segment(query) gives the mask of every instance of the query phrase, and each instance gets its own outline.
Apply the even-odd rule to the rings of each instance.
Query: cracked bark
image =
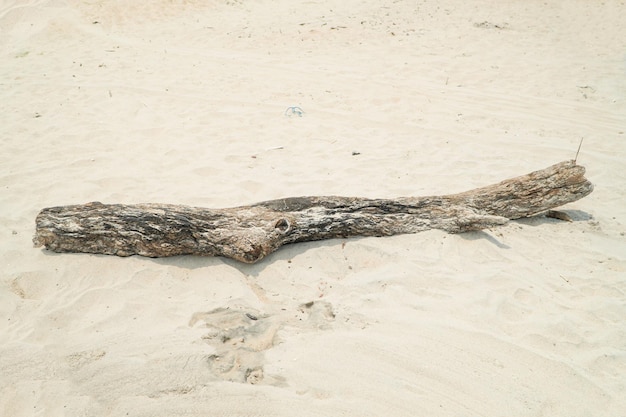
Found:
[[[358,236],[386,236],[438,229],[453,233],[478,230],[504,224],[510,220],[531,216],[582,198],[592,192],[593,186],[584,176],[585,169],[572,161],[564,161],[553,166],[489,186],[451,195],[386,199],[329,196],[325,197],[294,197],[263,202],[247,206],[222,209],[211,209],[165,204],[140,204],[132,205],[92,203],[45,208],[37,216],[34,244],[56,252],[77,252],[123,256],[138,255],[153,257],[164,257],[180,255],[224,256],[248,263],[255,263],[285,244],[334,238]]]

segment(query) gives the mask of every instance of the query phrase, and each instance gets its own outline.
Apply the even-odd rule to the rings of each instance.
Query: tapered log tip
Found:
[[[593,184],[584,176],[586,172],[586,167],[577,164],[576,160],[563,161],[564,168],[573,170],[571,177],[571,181],[574,183],[581,183],[581,198],[585,196],[590,194],[594,189]]]
[[[553,186],[568,188],[570,193],[579,199],[591,193],[594,188],[593,184],[584,176],[586,172],[586,168],[582,165],[578,165],[575,160],[566,160],[544,169],[533,172],[527,175],[534,180],[552,178],[552,182]],[[512,180],[507,180],[507,182]]]

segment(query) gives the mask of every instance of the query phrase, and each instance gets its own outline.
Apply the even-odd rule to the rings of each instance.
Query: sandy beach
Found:
[[[626,4],[622,1],[425,1],[148,0],[144,1],[4,0],[0,10],[0,416],[40,416],[626,416]],[[393,237],[340,239],[288,245],[253,266],[222,258],[185,256],[160,259],[55,253],[32,246],[36,216],[43,207],[88,203],[166,203],[215,208],[231,207],[291,196],[332,195],[386,198],[457,193],[573,159],[583,138],[577,160],[596,189],[591,195],[560,208],[574,219],[571,223],[539,215],[483,231],[455,235],[436,230]]]

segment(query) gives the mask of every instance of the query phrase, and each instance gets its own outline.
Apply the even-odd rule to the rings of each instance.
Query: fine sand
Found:
[[[623,1],[426,1],[150,0],[4,0],[0,6],[0,416],[622,416],[626,414],[626,7]],[[452,235],[437,231],[390,237],[323,241],[287,246],[254,266],[220,258],[184,257],[157,259],[50,253],[32,245],[35,216],[43,207],[99,201],[107,203],[157,202],[220,208],[291,196],[316,195],[387,197],[444,194],[469,190],[574,158],[581,138],[585,138],[578,159],[596,188],[590,196],[562,208],[575,220],[571,223],[539,216],[482,232]]]

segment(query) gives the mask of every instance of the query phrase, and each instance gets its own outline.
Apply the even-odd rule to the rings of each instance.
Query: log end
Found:
[[[42,238],[38,232],[32,237],[33,247],[37,248],[41,247],[45,245],[45,240],[43,239]]]

